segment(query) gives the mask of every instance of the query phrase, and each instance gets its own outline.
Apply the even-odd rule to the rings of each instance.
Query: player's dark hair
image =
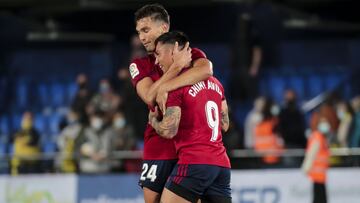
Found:
[[[161,35],[155,40],[155,46],[160,42],[163,44],[175,44],[177,41],[179,46],[180,47],[184,47],[187,42],[189,42],[189,38],[186,35],[186,34],[180,31],[170,31],[172,32],[168,32]]]
[[[151,17],[152,20],[155,20],[162,21],[168,24],[170,23],[170,18],[167,11],[166,10],[162,5],[158,4],[148,4],[138,9],[135,13],[135,24],[136,24],[138,20],[148,17]]]

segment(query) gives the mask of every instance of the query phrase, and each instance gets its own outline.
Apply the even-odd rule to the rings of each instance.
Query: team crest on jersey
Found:
[[[139,71],[136,64],[135,63],[131,63],[129,67],[129,71],[131,76],[133,79],[138,75],[139,75]]]

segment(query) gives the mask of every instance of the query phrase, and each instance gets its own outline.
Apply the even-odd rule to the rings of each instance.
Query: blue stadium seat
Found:
[[[14,153],[14,144],[8,144],[7,147],[7,152],[9,155],[13,155]]]
[[[6,154],[6,144],[2,143],[0,143],[0,155],[2,155]]]
[[[51,106],[57,107],[61,106],[65,106],[65,89],[63,85],[59,83],[53,83],[51,86],[50,90],[51,94]]]
[[[56,148],[57,148],[55,143],[51,141],[47,141],[48,142],[44,142],[42,145],[42,152],[47,153],[51,153],[56,152]]]
[[[20,130],[21,126],[21,123],[22,115],[17,113],[13,113],[15,114],[12,114],[11,119],[11,132],[16,132],[16,131]]]
[[[71,103],[73,100],[75,96],[77,91],[78,91],[78,87],[76,83],[72,82],[70,83],[68,83],[67,88],[67,104],[71,104]]]
[[[29,99],[28,96],[28,87],[26,83],[24,82],[18,82],[20,83],[16,84],[16,91],[15,89],[16,95],[16,108],[23,109],[27,108]]]
[[[60,133],[59,126],[61,119],[60,115],[56,114],[52,114],[51,116],[50,114],[49,121],[50,133],[52,137],[56,136]]]
[[[1,116],[0,119],[0,133],[6,135],[10,134],[9,119],[7,116]]]
[[[307,99],[310,99],[320,94],[325,91],[323,82],[323,78],[320,76],[316,75],[312,75],[307,78],[307,90],[308,94],[307,95]]]
[[[34,127],[39,131],[40,135],[46,134],[46,120],[44,116],[40,113],[38,113],[35,115],[34,122]]]
[[[43,108],[49,106],[50,102],[49,103],[50,99],[49,89],[48,86],[44,83],[39,83],[37,86],[37,93],[38,105],[42,107]]]
[[[273,77],[269,78],[269,88],[270,94],[276,103],[281,103],[281,102],[283,99],[283,95],[286,88],[286,85],[285,78],[283,78],[279,76],[271,76]]]
[[[304,79],[300,76],[293,76],[289,77],[289,82],[288,87],[296,92],[299,101],[300,101],[304,99]]]
[[[342,74],[330,74],[325,77],[325,88],[328,90],[332,90],[340,85],[341,83],[345,78],[346,77]]]

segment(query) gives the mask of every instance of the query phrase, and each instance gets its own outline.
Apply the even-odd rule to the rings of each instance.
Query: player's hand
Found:
[[[182,50],[179,50],[178,46],[179,46],[177,41],[173,49],[173,63],[175,63],[175,67],[182,68],[190,66],[192,59],[191,49],[189,46],[189,42],[187,42]]]
[[[156,103],[157,103],[159,107],[161,112],[162,112],[164,116],[165,115],[166,109],[166,104],[168,97],[168,92],[164,90],[161,88],[160,87],[157,93],[156,99]]]
[[[157,106],[155,106],[155,111],[154,112],[150,110],[149,112],[148,119],[148,121],[150,125],[153,118],[158,118],[159,114],[159,111]]]

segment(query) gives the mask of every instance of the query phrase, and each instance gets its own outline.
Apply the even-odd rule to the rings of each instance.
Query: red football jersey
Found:
[[[152,127],[151,125],[147,124],[146,129],[144,135],[144,160],[161,160],[176,159],[178,158],[176,152],[174,144],[172,140],[165,139],[160,137]],[[155,55],[148,55],[148,56],[141,58],[133,60],[129,67],[129,69],[132,81],[132,83],[136,88],[137,83],[146,77],[150,77],[154,81],[158,80],[161,76],[162,73],[158,70],[160,69],[155,63]],[[200,50],[196,48],[192,48],[192,61],[201,58],[206,58],[205,54]]]
[[[176,149],[179,159],[178,164],[204,164],[221,166],[230,168],[230,162],[222,141],[221,124],[221,102],[225,99],[223,86],[221,84],[216,78],[210,77],[209,79],[190,86],[183,87],[169,93],[167,104],[167,107],[178,106],[181,108],[181,118],[179,126],[178,133],[174,138]]]

